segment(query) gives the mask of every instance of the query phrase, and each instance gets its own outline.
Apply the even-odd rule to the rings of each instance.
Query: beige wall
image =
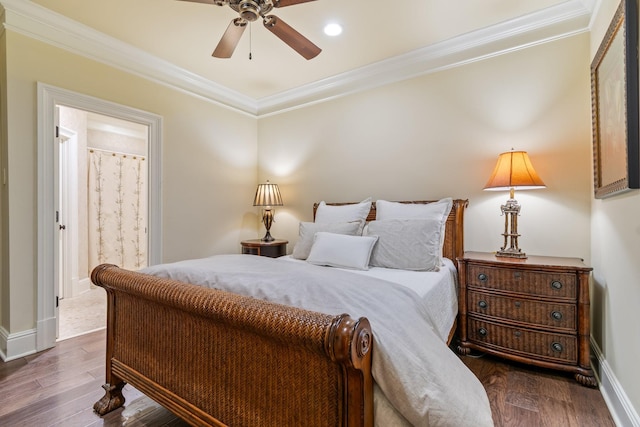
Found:
[[[591,232],[592,236],[591,255],[594,272],[594,281],[592,291],[592,314],[593,326],[592,335],[602,351],[607,365],[620,383],[636,412],[640,414],[640,371],[636,368],[640,355],[640,340],[638,332],[640,321],[640,221],[640,191],[634,191],[602,200],[592,199],[592,208]],[[619,2],[611,0],[603,0],[599,12],[594,20],[591,39],[590,58],[594,58]]]
[[[11,334],[35,328],[36,312],[36,249],[37,107],[36,82],[40,82],[158,114],[163,117],[163,171],[162,175],[163,201],[163,260],[169,261],[226,252],[238,252],[241,238],[256,237],[257,214],[251,204],[256,182],[256,161],[257,127],[255,119],[59,49],[7,30],[7,86],[9,103],[7,136],[8,162],[8,205],[3,205],[3,215],[7,215],[8,225],[3,230],[3,241],[8,238],[10,249],[4,256],[2,290],[2,327]]]
[[[272,232],[274,236],[296,241],[298,221],[311,219],[312,202],[321,200],[356,201],[368,197],[397,200],[406,199],[436,199],[447,196],[470,199],[466,222],[466,247],[471,250],[496,251],[501,245],[504,220],[500,215],[500,206],[508,197],[508,193],[482,191],[500,153],[511,148],[528,151],[536,169],[547,185],[547,189],[515,193],[523,208],[518,228],[522,235],[521,246],[526,253],[589,258],[589,240],[591,176],[589,49],[589,36],[585,34],[475,63],[259,120],[259,179],[279,183],[285,206],[278,210]]]

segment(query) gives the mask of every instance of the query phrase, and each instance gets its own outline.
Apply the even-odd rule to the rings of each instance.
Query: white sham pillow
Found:
[[[439,219],[391,219],[389,220],[378,220],[369,222],[364,231],[364,236],[377,236],[378,240],[372,252],[370,262],[371,266],[397,269],[423,271],[438,271],[441,264],[441,256],[442,250],[440,246],[442,228]]]
[[[442,249],[444,245],[446,222],[452,208],[453,203],[453,199],[449,197],[438,200],[440,201],[424,204],[417,204],[393,202],[382,200],[376,200],[376,220],[399,219],[435,219],[441,221],[440,248],[440,254],[442,254]],[[440,255],[440,265],[444,264]]]
[[[299,227],[299,238],[292,252],[292,257],[298,259],[305,260],[309,255],[313,242],[314,237],[317,232],[329,232],[337,234],[352,235],[356,235],[360,236],[364,225],[364,221],[360,220],[359,221],[324,223],[300,222]]]
[[[423,204],[413,203],[408,203],[392,202],[384,200],[376,200],[376,220],[399,219],[438,219],[445,222],[452,208],[452,198],[445,198],[436,202]]]
[[[313,245],[306,261],[312,264],[326,266],[363,270],[368,270],[370,257],[374,246],[378,238],[375,236],[355,236],[322,232],[318,232],[315,236]]]
[[[346,222],[363,220],[361,221],[366,221],[366,220],[371,208],[371,198],[368,198],[359,203],[343,205],[328,205],[323,201],[320,202],[316,210],[315,221],[317,223]]]

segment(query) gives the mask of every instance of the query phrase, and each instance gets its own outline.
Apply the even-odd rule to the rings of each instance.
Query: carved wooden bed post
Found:
[[[103,415],[122,406],[125,402],[122,390],[126,383],[113,375],[110,362],[110,358],[113,353],[113,333],[107,333],[106,366],[106,383],[102,386],[105,390],[105,396],[95,403],[93,408],[99,415]],[[107,331],[113,331],[115,323],[113,310],[114,302],[114,294],[105,287],[107,298]],[[113,266],[108,264],[103,264],[92,271],[91,279],[94,284],[99,280],[100,271]]]

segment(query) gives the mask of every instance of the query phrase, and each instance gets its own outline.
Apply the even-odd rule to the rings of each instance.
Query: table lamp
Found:
[[[278,206],[283,206],[282,198],[277,184],[272,184],[268,181],[264,184],[259,184],[257,188],[253,204],[253,206],[263,207],[262,220],[266,229],[266,235],[260,240],[267,242],[275,240],[270,234],[270,229],[274,219],[274,211],[271,207]]]
[[[538,189],[546,187],[535,171],[526,152],[525,151],[512,151],[499,154],[497,163],[492,174],[483,190],[500,191],[510,190],[510,195],[505,205],[501,205],[501,211],[505,218],[504,240],[503,245],[496,253],[496,257],[527,258],[526,254],[519,249],[518,242],[517,218],[520,212],[521,207],[514,197],[515,190]]]

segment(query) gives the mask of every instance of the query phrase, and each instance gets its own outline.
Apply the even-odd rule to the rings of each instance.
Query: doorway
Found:
[[[145,126],[147,134],[147,143],[146,174],[148,191],[146,197],[147,209],[147,237],[146,242],[147,264],[152,265],[161,262],[161,163],[161,140],[162,118],[154,114],[47,85],[38,82],[38,252],[37,263],[38,287],[37,292],[38,306],[36,336],[36,350],[40,351],[55,346],[58,334],[59,298],[61,275],[63,253],[61,233],[69,230],[61,221],[60,210],[61,197],[60,154],[57,135],[69,131],[73,135],[73,129],[61,129],[59,125],[59,106],[80,110],[84,112]],[[83,204],[78,199],[78,207]]]
[[[148,156],[148,126],[125,120],[58,104],[58,181],[59,195],[56,216],[59,221],[58,341],[106,327],[106,296],[104,290],[90,284],[90,271],[99,264],[108,263],[135,270],[147,266],[148,236],[147,232]]]

